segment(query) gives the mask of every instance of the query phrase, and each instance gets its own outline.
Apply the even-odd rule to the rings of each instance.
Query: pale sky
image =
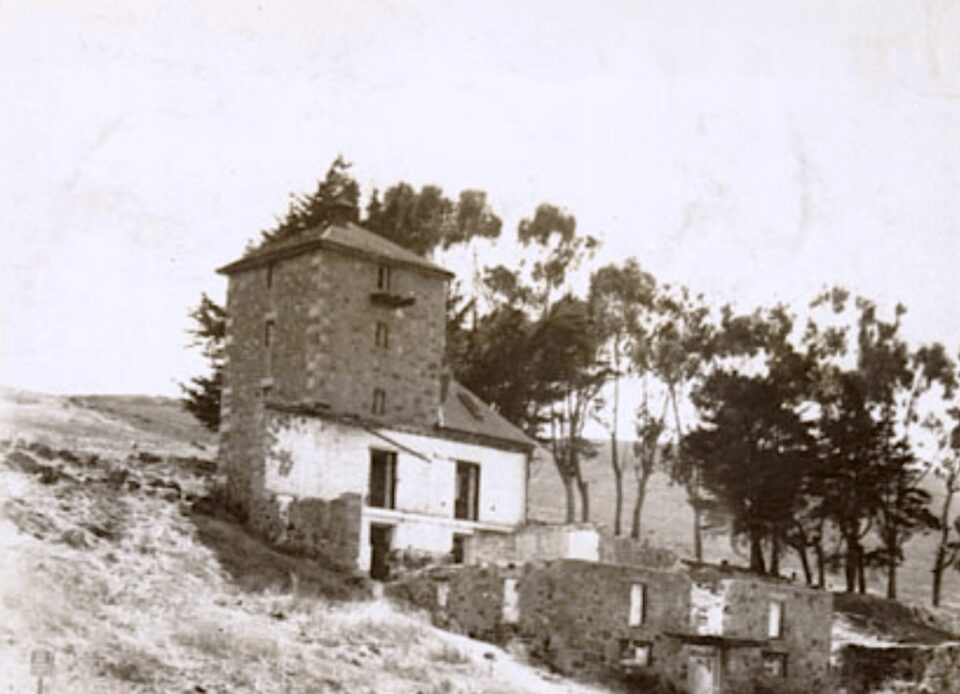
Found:
[[[201,356],[186,350],[189,311],[203,290],[222,300],[226,283],[213,269],[240,255],[246,242],[285,211],[289,193],[309,191],[338,152],[351,160],[363,186],[437,183],[453,196],[465,186],[486,189],[508,232],[542,200],[574,211],[581,230],[603,239],[602,261],[634,256],[652,273],[746,308],[780,299],[800,306],[824,284],[841,283],[888,304],[906,302],[908,335],[960,347],[956,301],[960,294],[960,0],[675,1],[317,1],[299,3],[193,0],[178,2],[3,0],[0,4],[0,274],[2,278],[0,384],[57,393],[121,392],[176,395],[177,383],[204,369]]]

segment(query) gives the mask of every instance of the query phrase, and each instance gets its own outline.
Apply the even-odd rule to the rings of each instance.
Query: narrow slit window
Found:
[[[275,321],[269,318],[264,325],[264,347],[270,347],[274,344],[275,338]]]
[[[378,272],[377,289],[383,292],[389,292],[391,288],[391,267],[384,265],[380,265],[378,268]]]
[[[274,263],[269,263],[266,268],[266,285],[267,289],[271,289],[273,287],[274,275]]]
[[[784,605],[783,601],[772,601],[769,605],[769,616],[768,637],[772,639],[779,639],[783,637],[783,629]]]
[[[372,413],[376,415],[381,415],[385,414],[386,408],[385,398],[386,396],[384,389],[377,388],[373,390]]]
[[[646,590],[644,584],[635,583],[631,585],[628,621],[628,626],[639,626],[643,623],[645,615]]]
[[[389,326],[383,322],[376,322],[375,341],[375,347],[382,349],[387,349],[389,346]]]

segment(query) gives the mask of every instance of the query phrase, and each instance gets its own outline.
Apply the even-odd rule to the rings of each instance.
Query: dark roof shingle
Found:
[[[265,264],[271,260],[297,255],[319,248],[326,248],[359,255],[375,260],[383,261],[432,273],[452,276],[451,272],[427,259],[384,238],[356,224],[330,224],[325,227],[312,229],[279,241],[268,242],[237,260],[218,269],[219,274],[230,274]]]

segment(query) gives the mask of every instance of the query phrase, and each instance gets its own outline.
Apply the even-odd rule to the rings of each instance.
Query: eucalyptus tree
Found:
[[[656,290],[656,281],[652,275],[642,270],[636,260],[631,258],[620,265],[610,264],[597,269],[591,276],[588,303],[594,329],[600,342],[600,349],[609,367],[609,373],[612,383],[612,397],[609,402],[609,413],[597,412],[596,417],[610,433],[610,458],[615,484],[614,535],[622,535],[623,485],[624,464],[620,456],[618,429],[620,414],[620,386],[622,378],[636,373],[632,357],[638,347],[644,323],[642,316],[651,312]],[[635,456],[638,487],[630,536],[639,537],[641,512],[646,484],[652,470],[656,449],[656,442],[652,453],[642,447],[635,450]],[[653,434],[646,421],[643,425],[638,423],[638,434]],[[643,417],[648,418],[649,413],[645,411]]]

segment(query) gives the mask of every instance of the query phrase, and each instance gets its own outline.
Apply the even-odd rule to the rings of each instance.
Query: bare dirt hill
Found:
[[[202,513],[215,474],[213,438],[181,414],[173,401],[134,397],[64,397],[0,391],[0,650],[0,692],[34,691],[37,683],[30,673],[30,654],[43,647],[54,654],[54,676],[46,681],[47,691],[78,692],[463,692],[596,692],[600,689],[560,679],[528,665],[495,647],[436,630],[418,615],[370,597],[366,581],[331,571],[315,563],[275,552],[247,534],[229,518]]]

